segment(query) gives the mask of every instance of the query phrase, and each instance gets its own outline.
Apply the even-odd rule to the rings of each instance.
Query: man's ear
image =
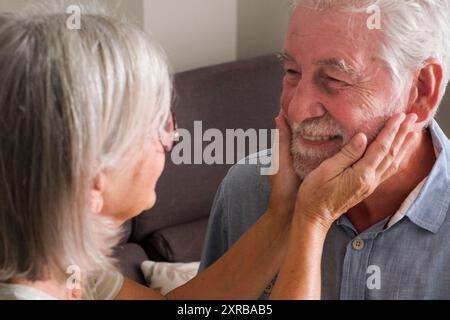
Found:
[[[103,195],[105,191],[106,183],[106,175],[103,171],[99,171],[94,180],[94,181],[90,194],[89,204],[90,206],[91,212],[95,214],[100,214],[103,208],[104,204],[104,200]]]
[[[417,124],[424,125],[428,122],[431,116],[437,108],[441,91],[441,86],[443,79],[443,67],[436,59],[432,58],[426,61],[424,67],[419,71],[418,76],[411,90],[410,100],[409,113],[416,113],[418,117]]]

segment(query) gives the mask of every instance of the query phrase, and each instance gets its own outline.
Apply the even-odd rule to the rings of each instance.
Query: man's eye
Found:
[[[342,86],[344,86],[349,85],[346,82],[335,78],[334,77],[326,76],[325,78],[326,82],[330,83],[331,84]]]
[[[337,79],[329,76],[327,76],[327,80],[333,82],[344,82],[342,81]]]
[[[290,75],[297,76],[300,74],[299,72],[293,69],[289,69],[285,70],[286,74]]]

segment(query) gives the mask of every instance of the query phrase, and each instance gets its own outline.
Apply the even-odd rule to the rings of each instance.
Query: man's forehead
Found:
[[[340,35],[328,36],[323,36],[315,34],[310,36],[302,35],[304,36],[295,35],[289,36],[286,42],[284,56],[287,61],[292,61],[300,63],[311,63],[317,66],[330,67],[338,69],[350,73],[360,73],[366,68],[368,63],[372,63],[374,59],[374,53],[378,51],[377,43],[375,43],[375,39],[372,41],[366,41],[360,42],[347,36],[341,37]]]

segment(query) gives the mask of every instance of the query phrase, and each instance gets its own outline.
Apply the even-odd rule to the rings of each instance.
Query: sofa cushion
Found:
[[[141,244],[150,259],[156,261],[179,262],[187,262],[200,261],[202,247],[206,231],[208,221],[207,217],[199,220],[163,229],[156,232],[142,242]]]
[[[161,294],[165,295],[171,291],[185,284],[197,275],[200,263],[199,262],[183,263],[171,263],[148,261],[142,263],[141,269],[149,287],[160,292]]]

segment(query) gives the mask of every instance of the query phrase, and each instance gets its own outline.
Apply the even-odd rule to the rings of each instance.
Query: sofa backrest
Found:
[[[174,108],[180,128],[185,128],[193,135],[194,121],[202,120],[203,131],[212,128],[216,128],[220,130],[241,128],[245,130],[252,128],[257,129],[274,129],[274,119],[279,111],[279,105],[282,83],[283,71],[275,55],[271,55],[248,60],[229,63],[176,74],[174,78],[175,98]],[[229,169],[231,165],[174,165],[168,155],[166,162],[166,167],[157,187],[158,200],[156,206],[150,211],[145,213],[134,219],[132,240],[136,242],[141,241],[157,230],[207,217],[210,211],[213,199],[217,188]]]

